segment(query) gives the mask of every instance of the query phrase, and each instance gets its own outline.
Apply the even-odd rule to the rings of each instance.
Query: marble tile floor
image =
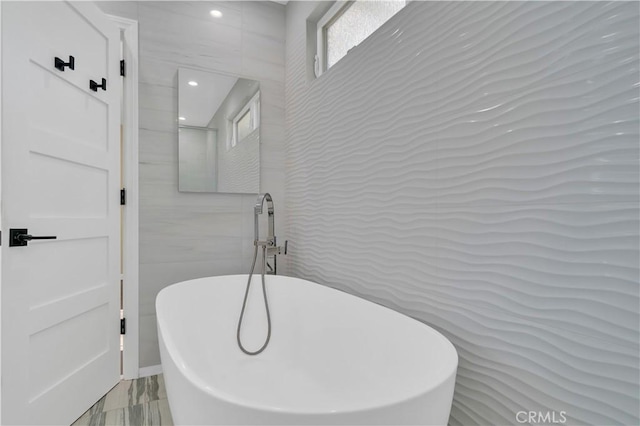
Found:
[[[174,426],[170,412],[162,374],[138,379],[121,381],[101,399],[78,419],[72,426]]]

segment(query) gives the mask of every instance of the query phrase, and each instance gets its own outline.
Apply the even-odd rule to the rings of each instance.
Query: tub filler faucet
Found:
[[[276,244],[276,238],[274,234],[274,206],[272,198],[269,193],[265,193],[259,195],[256,203],[254,207],[254,246],[259,247],[263,247],[263,250],[266,250],[266,269],[265,273],[275,275],[277,272],[277,263],[276,256],[282,254],[287,255],[287,249],[288,241],[285,241],[284,247],[278,246]],[[259,215],[263,213],[263,208],[265,200],[267,203],[268,225],[268,234],[266,240],[259,240]]]
[[[275,275],[277,270],[276,267],[276,256],[280,254],[286,254],[287,248],[287,242],[285,241],[284,251],[280,246],[276,246],[276,238],[274,234],[274,206],[272,198],[269,193],[259,194],[254,210],[254,229],[255,233],[254,244],[254,253],[252,265],[249,273],[240,315],[239,317],[236,336],[238,345],[241,351],[248,355],[257,355],[266,349],[269,343],[271,335],[271,319],[266,289],[265,274]],[[242,324],[246,307],[247,307],[247,300],[257,260],[259,248],[262,248],[261,265],[261,279],[263,298],[267,321],[267,335],[263,344],[260,348],[254,351],[249,350],[242,344],[241,334]],[[265,240],[259,240],[259,216],[263,211],[263,206],[266,199],[267,204],[268,222],[268,234]],[[269,265],[270,258],[273,266]]]

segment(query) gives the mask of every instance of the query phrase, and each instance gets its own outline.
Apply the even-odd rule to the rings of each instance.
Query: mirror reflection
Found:
[[[190,192],[258,193],[260,172],[260,94],[258,81],[186,68],[178,68],[178,78],[179,192]]]

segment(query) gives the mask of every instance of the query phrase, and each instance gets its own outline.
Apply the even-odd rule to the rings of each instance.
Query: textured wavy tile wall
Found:
[[[309,76],[306,21],[315,4],[290,1],[287,8],[287,119],[286,186],[290,273],[350,292],[409,314],[437,328],[454,343],[461,357],[450,424],[517,424],[517,411],[565,411],[568,424],[638,424],[639,399],[639,181],[639,4],[634,2],[413,2],[318,80]]]
[[[259,188],[260,174],[260,134],[259,130],[255,130],[231,149],[227,151],[226,146],[226,139],[223,144],[219,140],[218,147],[218,153],[224,159],[220,161],[220,167],[218,173],[219,184],[218,191],[226,193],[250,193]]]

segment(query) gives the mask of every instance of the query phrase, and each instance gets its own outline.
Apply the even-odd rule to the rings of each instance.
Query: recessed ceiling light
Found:
[[[181,116],[180,115],[179,120],[182,121],[186,120],[186,118]]]
[[[210,11],[211,16],[215,17],[216,18],[221,18],[223,15],[221,11],[215,9]]]
[[[187,83],[191,86],[198,86],[198,83],[195,81],[190,81]]]

